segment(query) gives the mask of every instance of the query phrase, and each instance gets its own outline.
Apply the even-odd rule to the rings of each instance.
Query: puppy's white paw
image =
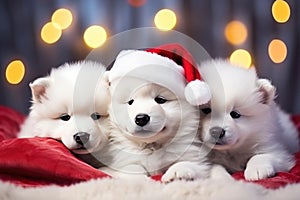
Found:
[[[182,167],[177,166],[179,167],[172,167],[168,170],[167,171],[162,177],[162,182],[166,183],[171,182],[175,180],[185,180],[190,181],[194,180],[196,174],[193,169]]]
[[[203,166],[201,166],[195,163],[189,162],[180,162],[171,166],[165,173],[161,178],[162,182],[167,183],[177,180],[183,180],[190,181],[202,178],[207,177],[208,173],[208,171],[206,175],[205,171],[206,173],[206,166],[201,167]],[[204,167],[205,168],[203,171],[203,167]]]
[[[254,165],[253,163],[250,165],[248,165],[244,173],[245,179],[251,181],[259,180],[262,179],[270,177],[275,175],[276,172],[275,171],[274,167],[270,164],[258,164]]]

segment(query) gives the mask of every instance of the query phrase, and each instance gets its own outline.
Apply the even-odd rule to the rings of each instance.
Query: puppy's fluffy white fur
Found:
[[[22,138],[38,136],[41,137],[49,137],[60,140],[68,148],[74,152],[79,154],[97,150],[107,143],[109,130],[108,109],[110,98],[108,88],[108,83],[104,75],[105,71],[105,67],[98,63],[90,61],[85,61],[72,64],[65,64],[61,67],[52,69],[49,76],[36,79],[30,86],[32,93],[32,104],[30,113],[22,127],[18,136]],[[82,138],[82,133],[86,134],[85,141],[77,142]],[[75,134],[80,133],[77,139],[76,143]]]
[[[114,176],[121,176],[130,174],[151,175],[165,173],[162,178],[162,181],[167,182],[178,179],[190,180],[207,177],[210,166],[206,163],[205,153],[200,151],[199,140],[197,137],[197,131],[199,123],[199,110],[195,107],[187,103],[186,100],[180,99],[173,93],[167,89],[154,83],[150,83],[140,79],[129,77],[123,77],[111,83],[110,88],[112,99],[112,103],[109,112],[113,126],[110,136],[111,145],[108,145],[107,156],[103,157],[104,153],[102,152],[99,158],[108,168],[102,170]],[[140,114],[145,114],[149,116],[149,122],[142,126],[137,125],[136,118]]]
[[[214,60],[203,63],[200,68],[202,76],[209,85],[212,95],[212,99],[210,103],[201,107],[200,138],[208,147],[212,148],[209,157],[212,162],[223,165],[230,172],[245,170],[244,175],[247,180],[257,180],[272,176],[277,172],[282,171],[289,171],[295,164],[293,153],[299,150],[298,132],[290,120],[288,115],[279,108],[274,101],[275,95],[275,87],[266,79],[258,79],[255,68],[247,69],[230,64],[227,60]]]

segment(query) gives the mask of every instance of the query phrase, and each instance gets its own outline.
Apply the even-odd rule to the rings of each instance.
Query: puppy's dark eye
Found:
[[[231,117],[235,119],[237,119],[241,117],[241,114],[236,111],[231,111],[230,114]]]
[[[133,105],[131,104],[135,101],[132,99],[126,103],[130,104],[128,105]]]
[[[71,117],[70,115],[66,114],[62,114],[59,118],[64,121],[68,121]]]
[[[154,98],[155,102],[157,102],[159,104],[165,104],[163,103],[167,102],[167,98],[166,100],[165,98],[161,96],[157,96],[156,98],[155,96],[155,100]]]
[[[207,115],[207,114],[211,113],[211,108],[204,108],[200,110],[202,111],[202,112]]]
[[[101,115],[98,113],[96,112],[91,114],[91,118],[94,120],[97,120],[101,118]]]

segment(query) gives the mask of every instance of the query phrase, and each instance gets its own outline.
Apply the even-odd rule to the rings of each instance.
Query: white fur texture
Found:
[[[212,99],[210,103],[201,107],[201,121],[200,138],[212,149],[209,155],[210,159],[215,163],[223,165],[229,172],[233,172],[241,170],[245,170],[244,176],[248,180],[256,180],[269,177],[280,171],[288,171],[294,166],[295,162],[292,154],[299,150],[298,132],[292,123],[289,119],[288,115],[281,111],[274,101],[275,95],[275,88],[267,79],[258,79],[256,73],[255,68],[247,69],[240,67],[231,65],[228,61],[220,60],[214,60],[202,64],[200,68],[204,79],[209,84],[212,94]],[[210,132],[211,127],[218,127],[224,129],[224,136],[219,139],[215,139]],[[207,108],[211,108],[211,113],[205,113]],[[236,118],[232,117],[238,113],[242,116]]]
[[[229,200],[237,200],[241,199],[246,200],[251,200],[255,199],[264,200],[280,200],[284,199],[293,200],[298,200],[300,195],[300,184],[295,184],[274,190],[266,189],[256,184],[243,182],[244,181],[230,181],[222,179],[210,179],[199,181],[188,182],[182,181],[177,181],[167,184],[163,184],[151,180],[139,179],[138,178],[130,181],[122,179],[103,179],[93,180],[63,187],[57,186],[52,186],[33,188],[24,188],[7,183],[0,182],[0,200],[37,200],[41,199],[46,200],[64,200],[68,199],[77,200],[97,200],[102,199],[117,200],[121,199],[142,200],[163,200],[167,199],[172,200],[182,199],[201,200],[214,200],[218,199]]]
[[[49,76],[36,79],[30,86],[32,90],[32,104],[30,113],[25,122],[21,127],[21,131],[18,136],[22,138],[38,136],[41,137],[49,137],[61,140],[65,146],[76,153],[84,153],[96,150],[102,147],[107,141],[109,125],[108,116],[108,107],[110,100],[108,88],[108,83],[104,76],[105,71],[105,67],[97,63],[89,61],[85,61],[72,64],[66,64],[58,68],[52,70]],[[79,132],[85,132],[90,134],[89,141],[83,146],[87,149],[81,149],[82,145],[75,142],[74,135]],[[60,116],[64,114],[70,115],[70,119],[67,121],[60,120]],[[100,119],[94,121],[91,116],[94,112],[101,115]]]
[[[197,108],[177,96],[169,90],[163,87],[143,80],[130,77],[124,77],[120,80],[116,80],[111,83],[112,99],[112,104],[109,111],[113,127],[110,137],[111,142],[108,146],[108,153],[101,152],[99,159],[110,168],[100,169],[112,175],[119,176],[126,174],[149,175],[167,173],[161,178],[165,183],[177,179],[184,179],[188,180],[206,178],[209,173],[209,166],[205,161],[205,153],[201,151],[199,141],[196,136],[199,122],[199,114]],[[150,121],[144,126],[138,126],[135,122],[136,115],[142,114],[146,114],[150,117]],[[156,97],[160,97],[166,99],[165,103],[159,103],[155,101]]]

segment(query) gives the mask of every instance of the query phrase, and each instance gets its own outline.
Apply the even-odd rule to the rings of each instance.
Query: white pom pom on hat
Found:
[[[143,79],[147,81],[162,85],[162,86],[166,87],[172,91],[175,91],[188,101],[191,105],[201,105],[207,103],[211,98],[211,94],[208,85],[202,80],[196,64],[191,54],[179,44],[167,44],[156,47],[150,48],[143,50],[124,50],[119,53],[109,73],[109,77],[108,78],[110,82],[125,75]],[[140,69],[142,70],[135,70]]]

